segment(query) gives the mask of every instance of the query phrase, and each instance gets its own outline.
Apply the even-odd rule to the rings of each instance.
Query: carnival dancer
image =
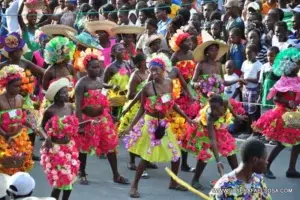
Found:
[[[24,69],[16,65],[10,65],[3,67],[0,71],[0,87],[6,91],[0,95],[0,113],[1,117],[0,134],[0,158],[5,164],[5,160],[12,161],[14,162],[7,165],[0,165],[0,173],[4,173],[10,175],[20,171],[29,171],[33,166],[32,154],[33,148],[31,144],[30,140],[28,136],[28,128],[30,128],[37,133],[39,132],[26,120],[26,112],[22,110],[24,102],[24,98],[20,94],[22,78],[22,74]]]
[[[104,80],[103,78],[104,83],[108,84],[111,89],[108,93],[108,97],[110,101],[112,108],[112,112],[114,117],[119,118],[121,114],[122,110],[122,108],[127,100],[126,97],[127,90],[126,88],[129,82],[129,78],[132,70],[132,67],[128,62],[124,61],[124,55],[125,49],[123,44],[117,43],[112,47],[111,53],[112,59],[113,62],[105,69],[104,74]]]
[[[45,134],[48,142],[41,151],[41,164],[49,182],[54,187],[50,196],[59,199],[61,190],[63,193],[62,200],[68,200],[72,190],[72,185],[76,179],[77,174],[78,175],[80,163],[78,158],[79,152],[74,140],[78,133],[79,125],[84,125],[92,121],[87,121],[80,124],[78,122],[73,105],[68,103],[68,92],[69,80],[65,77],[51,83],[45,95],[48,100],[53,103],[45,111],[41,125],[46,132]]]
[[[193,124],[192,120],[185,115],[175,103],[171,94],[173,90],[172,85],[172,80],[165,78],[166,63],[158,57],[151,59],[148,65],[150,72],[150,74],[153,80],[145,85],[141,92],[141,105],[138,112],[130,125],[126,130],[124,140],[126,148],[132,153],[138,155],[142,158],[137,169],[136,176],[130,190],[130,197],[135,198],[139,198],[138,188],[138,184],[142,174],[148,162],[167,162],[171,161],[173,173],[177,174],[180,163],[180,150],[175,135],[174,135],[166,117],[167,113],[173,109],[181,115],[188,123]],[[178,185],[172,178],[169,185],[169,189],[180,190],[186,190]]]
[[[86,51],[82,53],[80,61],[82,67],[85,67],[88,75],[83,77],[77,82],[75,91],[76,97],[76,114],[80,123],[84,120],[96,120],[100,122],[97,124],[89,124],[79,130],[79,137],[76,138],[76,145],[78,145],[80,152],[79,157],[80,163],[80,183],[86,185],[88,184],[87,175],[85,171],[86,166],[87,154],[92,155],[96,153],[98,156],[102,154],[107,154],[107,157],[112,169],[114,182],[122,184],[129,184],[128,180],[120,175],[118,171],[116,149],[118,145],[118,136],[114,129],[114,125],[110,113],[110,107],[108,99],[106,96],[106,92],[102,78],[102,74],[100,72],[103,65],[104,58],[98,50],[87,49]]]
[[[43,77],[44,69],[39,67],[33,63],[29,61],[22,58],[22,57],[28,50],[24,40],[23,41],[18,33],[12,33],[2,38],[1,42],[4,47],[0,52],[9,60],[0,63],[0,70],[5,66],[10,65],[17,65],[25,70],[22,73],[22,84],[21,88],[20,93],[24,98],[24,102],[23,107],[26,111],[26,116],[29,123],[33,124],[33,128],[36,129],[37,123],[37,117],[38,113],[34,108],[34,103],[32,99],[32,95],[34,91],[34,87],[35,77]],[[35,137],[35,133],[30,128],[28,132],[32,145],[34,145]],[[39,160],[39,157],[33,154],[33,160]]]
[[[264,113],[257,121],[252,124],[252,128],[256,131],[261,133],[269,140],[273,140],[279,142],[271,152],[268,157],[268,170],[265,174],[266,178],[274,179],[276,178],[269,168],[280,152],[287,146],[292,148],[290,159],[289,167],[286,173],[286,177],[291,178],[300,178],[300,173],[296,169],[296,163],[298,155],[300,151],[300,129],[286,126],[283,119],[284,114],[288,112],[294,112],[299,104],[300,86],[300,79],[298,73],[300,68],[298,63],[300,59],[300,51],[295,48],[288,48],[277,55],[274,62],[273,69],[274,74],[281,77],[270,90],[267,99],[273,99],[276,106],[275,108]]]
[[[231,112],[229,108],[230,104],[219,95],[215,94],[209,94],[208,104],[201,109],[199,115],[196,119],[199,125],[197,129],[188,126],[186,133],[182,141],[182,147],[188,151],[196,155],[198,160],[196,170],[191,184],[194,188],[198,189],[202,189],[204,187],[199,183],[199,179],[207,163],[216,159],[218,171],[222,177],[224,168],[219,156],[227,157],[227,159],[231,168],[234,169],[238,166],[238,163],[236,155],[236,145],[235,140],[232,135],[228,131],[228,125],[232,123],[233,116],[238,120],[244,120],[245,117],[237,115]]]

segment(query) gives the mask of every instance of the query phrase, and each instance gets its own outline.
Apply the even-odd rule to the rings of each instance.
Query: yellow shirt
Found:
[[[173,4],[170,6],[171,12],[168,16],[168,17],[172,19],[176,16],[178,11],[180,8],[181,7],[175,4]]]

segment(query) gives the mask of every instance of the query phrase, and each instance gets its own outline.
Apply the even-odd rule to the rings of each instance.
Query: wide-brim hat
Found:
[[[54,101],[54,98],[59,90],[65,87],[68,87],[70,85],[70,81],[66,78],[61,78],[51,83],[45,95],[46,99],[52,102]]]
[[[6,174],[0,173],[0,198],[4,197],[5,195],[6,197],[6,191],[8,188],[10,176]]]
[[[104,21],[96,21],[88,22],[85,24],[85,28],[90,34],[95,36],[97,35],[96,32],[99,31],[103,31],[107,32],[109,36],[113,36],[114,35],[111,29],[117,26],[117,24],[113,22],[106,20]]]
[[[29,52],[30,52],[30,50],[27,45],[26,43],[22,49],[22,55],[24,55]],[[0,48],[0,52],[5,58],[9,58],[9,54],[3,47],[1,50]]]
[[[155,35],[151,35],[147,40],[145,44],[145,46],[149,47],[150,44],[156,40],[161,40],[162,42],[163,36],[161,35],[153,34]]]
[[[226,8],[237,7],[239,7],[239,0],[229,0],[225,3],[227,4],[222,5]]]
[[[193,53],[194,60],[198,62],[199,62],[205,59],[204,51],[207,47],[213,44],[217,44],[219,47],[218,54],[216,58],[216,60],[218,60],[229,51],[229,46],[223,42],[218,40],[214,40],[214,38],[206,31],[202,31],[201,34],[203,42],[203,43],[197,46]]]
[[[143,33],[146,29],[147,28],[139,26],[127,25],[122,25],[112,28],[112,32],[115,34],[139,34]]]
[[[81,45],[87,48],[94,48],[100,50],[102,50],[103,49],[101,45],[88,33],[87,32],[83,32],[78,35],[75,34],[75,33],[68,31],[67,30],[68,37],[76,43]]]
[[[62,36],[68,37],[67,31],[74,32],[72,33],[77,34],[77,31],[73,28],[72,27],[60,24],[48,24],[50,25],[45,25],[40,28],[41,31],[46,34],[50,37],[53,37],[55,35],[64,35]]]

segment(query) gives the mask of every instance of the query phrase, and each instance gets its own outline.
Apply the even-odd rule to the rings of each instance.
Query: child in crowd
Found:
[[[234,73],[235,72],[239,77],[241,74],[241,68],[243,63],[245,59],[244,52],[244,46],[242,43],[242,33],[240,29],[238,28],[234,28],[230,30],[229,35],[229,43],[231,44],[230,49],[229,55],[229,59],[234,61],[235,65]]]
[[[218,20],[215,20],[211,23],[210,30],[212,37],[216,40],[223,40],[222,33],[223,25],[222,21]]]
[[[210,28],[210,22],[211,24],[210,18],[211,14],[215,9],[215,7],[213,3],[206,3],[203,7],[204,22],[203,23],[201,27],[206,30]]]
[[[248,133],[251,134],[252,132],[251,126],[252,122],[256,119],[257,105],[255,105],[255,104],[259,98],[260,91],[259,82],[260,72],[262,67],[262,63],[256,59],[257,54],[258,52],[258,48],[257,46],[253,44],[249,44],[246,48],[246,56],[247,60],[244,61],[241,70],[242,74],[241,78],[240,83],[243,84],[243,95],[242,99],[244,103],[243,105],[248,117]]]
[[[281,51],[288,48],[289,47],[291,47],[292,41],[288,39],[288,28],[286,23],[281,21],[280,21],[276,23],[274,28],[275,32],[275,34],[272,39],[272,46],[277,46],[279,49]]]
[[[224,91],[227,98],[228,99],[232,98],[238,101],[240,101],[239,83],[238,83],[240,78],[239,77],[235,72],[234,74],[235,62],[232,60],[228,60],[225,64],[226,73],[224,76],[225,84],[224,82],[225,87]]]

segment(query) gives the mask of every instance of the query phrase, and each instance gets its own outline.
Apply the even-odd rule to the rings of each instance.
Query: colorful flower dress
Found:
[[[225,175],[220,179],[217,182],[214,187],[209,194],[212,199],[215,200],[222,200],[226,199],[235,200],[270,200],[272,199],[268,191],[266,183],[264,181],[263,176],[255,173],[252,174],[251,178],[250,183],[246,183],[238,179],[237,179],[235,170]]]
[[[101,106],[103,108],[103,112],[100,116],[94,117],[90,117],[83,114],[83,121],[92,120],[100,121],[96,125],[90,124],[86,125],[84,129],[85,131],[84,135],[80,135],[75,138],[76,145],[77,145],[81,152],[86,153],[93,155],[95,152],[97,155],[106,154],[114,151],[118,145],[118,136],[114,129],[114,125],[110,113],[110,106],[107,97],[103,95],[101,90],[88,90],[88,92],[85,92],[84,97],[82,104],[82,109],[89,107],[93,108],[97,108]]]
[[[0,136],[0,158],[12,156],[16,156],[24,154],[25,158],[23,165],[19,168],[4,168],[0,166],[0,173],[11,175],[15,173],[20,171],[25,172],[29,171],[33,166],[32,155],[33,150],[27,132],[27,128],[21,128],[22,124],[26,121],[26,113],[19,109],[13,109],[11,110],[0,111],[0,119],[1,127],[4,131],[9,132],[19,131],[19,133],[13,137],[10,143],[2,136]]]
[[[140,107],[140,102],[136,102],[134,106],[132,106],[132,107],[125,115],[120,118],[120,123],[118,128],[118,132],[121,133],[127,129],[127,128],[130,124],[133,119],[138,111]],[[138,93],[141,89],[142,89],[146,82],[147,81],[144,81],[138,85],[136,89]],[[133,100],[129,100],[124,106],[123,109],[125,109],[132,101]]]
[[[53,143],[53,147],[49,149],[43,148],[41,151],[41,159],[40,163],[43,168],[48,180],[49,184],[56,188],[64,190],[72,190],[72,185],[75,181],[79,170],[80,162],[78,158],[79,157],[79,153],[74,140],[77,136],[79,125],[77,117],[71,115],[62,117],[56,116],[52,117],[46,124],[45,129],[47,132],[48,136],[58,138],[56,139],[61,139],[67,136],[71,139],[67,144],[59,144]]]
[[[134,127],[130,134],[125,136],[124,140],[126,149],[130,152],[134,154],[138,155],[143,159],[150,162],[161,162],[178,161],[181,156],[180,149],[178,143],[167,118],[162,119],[158,120],[158,119],[149,115],[145,114]],[[174,100],[171,99],[170,101],[163,103],[162,100],[162,96],[152,96],[147,98],[144,106],[146,111],[153,114],[156,110],[166,115],[173,108],[174,104]],[[166,127],[165,131],[165,135],[160,139],[155,139],[155,132],[158,126],[158,122],[162,126]]]
[[[282,103],[275,102],[276,106],[275,108],[266,112],[256,121],[252,124],[252,128],[256,131],[261,133],[266,136],[267,140],[272,140],[280,142],[286,146],[291,146],[295,145],[300,144],[300,129],[286,127],[284,121],[282,117],[286,112],[290,112],[294,111],[281,104]],[[268,98],[269,99],[273,98],[277,92],[281,92],[284,99],[290,101],[295,101],[298,105],[300,101],[300,77],[291,78],[287,77],[282,77],[274,86],[270,91]]]
[[[186,132],[182,139],[182,148],[196,155],[198,160],[202,160],[204,162],[208,162],[214,160],[214,156],[211,147],[210,140],[208,134],[207,126],[208,122],[207,120],[210,110],[210,106],[206,105],[203,109],[201,109],[199,114],[200,118],[199,127],[196,129],[190,125],[186,125]],[[232,123],[233,117],[228,108],[226,113],[217,120],[214,124],[215,131],[218,149],[220,155],[225,157],[235,154],[237,146],[236,145],[235,140],[232,136],[228,131],[228,125]]]

